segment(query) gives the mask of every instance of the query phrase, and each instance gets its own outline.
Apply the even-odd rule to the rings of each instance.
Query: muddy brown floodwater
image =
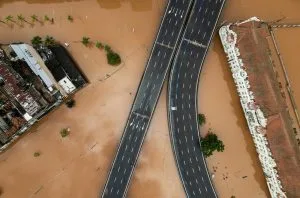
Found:
[[[36,24],[32,27],[27,24],[21,27],[15,23],[12,29],[0,23],[0,44],[19,41],[29,42],[34,35],[50,35],[62,42],[70,43],[69,50],[90,81],[88,86],[76,94],[76,107],[68,110],[64,105],[51,113],[0,156],[0,187],[3,191],[1,197],[8,198],[28,197],[37,198],[69,198],[96,197],[104,184],[116,147],[121,135],[141,76],[158,27],[166,0],[27,0],[0,0],[0,18],[10,15],[16,16],[21,13],[30,21],[30,15],[35,14],[42,18],[45,14],[55,19],[55,24]],[[207,115],[208,123],[202,132],[211,126],[224,142],[227,148],[224,153],[219,153],[208,159],[208,164],[211,171],[216,170],[214,181],[219,197],[229,198],[232,194],[238,197],[267,197],[268,193],[254,147],[245,122],[226,61],[218,38],[215,37],[204,66],[199,89],[199,109]],[[175,164],[170,144],[166,113],[166,87],[164,87],[140,157],[128,196],[139,198],[180,198],[185,197]],[[300,2],[291,0],[275,0],[271,2],[266,0],[228,0],[222,20],[234,21],[255,15],[267,20],[275,20],[285,16],[287,21],[300,22],[299,10]],[[104,53],[94,48],[87,48],[78,43],[83,36],[88,36],[94,41],[98,40],[108,44],[122,56],[124,64],[116,68],[107,66]],[[71,127],[71,135],[63,140],[58,133],[62,127]],[[72,23],[67,20],[67,15],[72,15],[74,19]],[[35,151],[42,153],[39,157],[32,157]],[[105,75],[113,73],[111,77],[105,80]]]

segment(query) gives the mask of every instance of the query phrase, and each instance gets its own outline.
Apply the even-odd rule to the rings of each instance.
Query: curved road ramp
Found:
[[[131,177],[134,171],[139,154],[150,122],[158,99],[167,73],[175,54],[177,45],[180,43],[183,31],[185,27],[188,16],[194,0],[170,0],[168,4],[165,12],[154,44],[141,81],[129,116],[111,168],[104,188],[101,197],[104,198],[112,198],[125,197],[127,193]]]
[[[205,160],[199,144],[199,130],[197,120],[197,92],[199,75],[219,17],[226,0],[196,0],[193,8],[182,40],[173,63],[169,84],[168,91],[169,96],[168,101],[168,110],[170,133],[173,150],[178,169],[187,197],[204,198],[212,198],[217,197],[210,179]]]

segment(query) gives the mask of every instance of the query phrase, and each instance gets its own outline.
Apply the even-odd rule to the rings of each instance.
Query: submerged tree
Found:
[[[74,20],[72,16],[70,15],[68,15],[67,19],[71,22],[75,21]]]
[[[5,16],[7,17],[5,18],[7,22],[11,22],[15,23],[14,19],[13,21],[14,17],[11,15],[7,15],[9,16]]]
[[[50,36],[47,35],[44,41],[44,45],[47,46],[51,46],[56,45],[56,42],[54,38]]]
[[[50,17],[49,19],[48,15],[45,15],[44,17],[44,21],[50,21]]]
[[[18,15],[17,17],[20,22],[25,22],[32,25],[32,23],[29,23],[22,14]]]
[[[107,58],[108,64],[115,66],[120,64],[121,62],[121,57],[119,56],[120,55],[110,50],[111,51],[107,52]]]
[[[200,126],[201,126],[206,123],[206,119],[205,115],[200,113],[199,115],[198,113],[198,122]]]
[[[74,107],[76,103],[74,99],[71,99],[66,102],[66,106],[69,108],[73,108]]]
[[[90,38],[88,37],[82,37],[81,43],[87,47],[91,42],[90,43]]]
[[[209,131],[209,132],[203,139],[202,137],[200,143],[201,149],[205,157],[208,157],[212,155],[215,150],[217,150],[219,152],[223,152],[225,147],[222,141],[218,139],[217,135]]]
[[[104,46],[101,42],[97,41],[95,45],[97,48],[102,49],[104,48]]]
[[[42,43],[42,38],[40,36],[36,36],[32,38],[34,39],[31,40],[32,45],[35,47],[36,47],[42,44],[43,42]]]

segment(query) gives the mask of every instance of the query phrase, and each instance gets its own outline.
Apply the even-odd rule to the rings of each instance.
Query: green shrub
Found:
[[[74,107],[76,103],[74,99],[70,99],[66,102],[66,106],[69,108],[70,108]]]
[[[198,122],[200,126],[201,126],[206,123],[206,118],[204,114],[198,114]]]
[[[70,133],[68,129],[69,128],[65,128],[61,129],[60,133],[62,138],[67,137]]]
[[[121,62],[121,57],[119,56],[120,55],[112,51],[111,51],[107,53],[107,60],[109,65],[111,65],[115,66],[120,64]]]
[[[201,138],[200,143],[201,149],[205,157],[208,157],[212,155],[214,151],[223,152],[225,147],[222,141],[218,139],[217,135],[211,132],[210,132],[205,136],[207,137]]]
[[[42,43],[42,38],[40,36],[36,36],[32,38],[34,39],[31,40],[31,42],[34,47],[42,44],[43,42]]]
[[[41,155],[40,152],[36,151],[38,152],[34,152],[33,156],[34,154],[34,157],[39,157]]]

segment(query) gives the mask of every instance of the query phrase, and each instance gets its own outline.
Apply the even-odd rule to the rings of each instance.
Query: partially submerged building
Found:
[[[0,45],[0,146],[8,143],[14,136],[22,133],[52,109],[62,103],[64,99],[86,84],[86,80],[78,69],[75,63],[64,48],[61,46],[53,47],[53,51],[45,46],[41,46],[38,50],[27,44],[19,43],[20,44]],[[64,54],[57,55],[57,51]]]
[[[226,53],[231,72],[238,92],[249,130],[252,136],[271,196],[273,198],[300,197],[300,160],[299,149],[294,135],[295,123],[296,117],[293,117],[293,109],[289,105],[290,103],[284,94],[284,89],[280,82],[281,80],[278,74],[281,70],[276,64],[272,55],[273,47],[268,41],[270,37],[269,26],[255,17],[239,23],[231,24],[221,27],[219,33],[225,53]]]

